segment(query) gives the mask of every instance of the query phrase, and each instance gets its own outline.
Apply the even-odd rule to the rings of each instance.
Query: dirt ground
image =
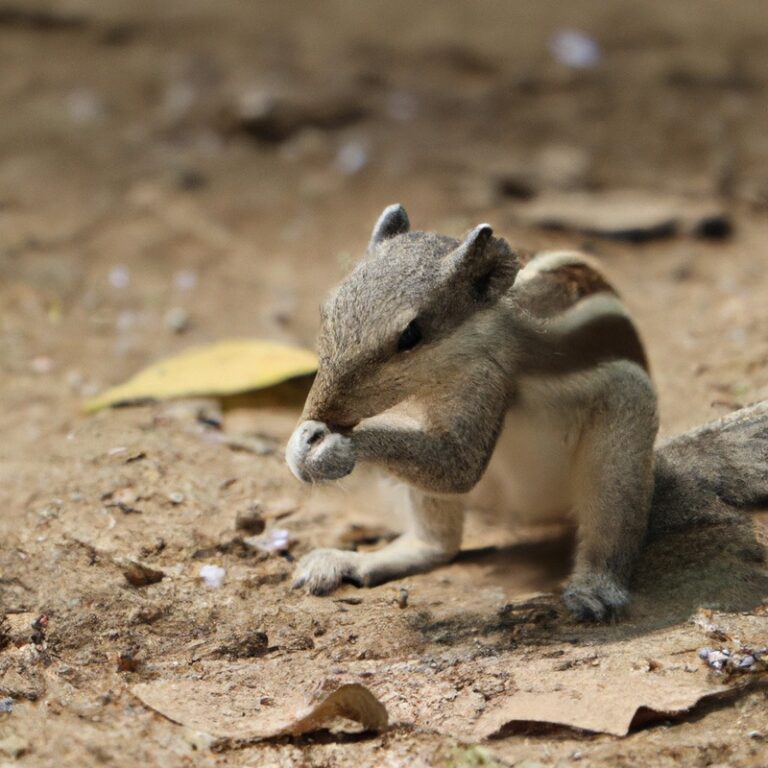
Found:
[[[312,346],[320,299],[362,251],[376,216],[391,201],[405,203],[415,227],[456,235],[486,219],[512,243],[528,248],[583,246],[602,259],[643,330],[660,396],[664,436],[768,397],[768,130],[768,15],[762,2],[407,2],[135,0],[0,0],[0,609],[0,697],[13,698],[12,712],[0,715],[0,764],[39,766],[482,766],[768,766],[768,697],[758,684],[698,705],[682,716],[634,722],[627,737],[559,726],[506,726],[502,708],[535,688],[537,675],[588,686],[599,679],[608,698],[650,675],[720,685],[696,654],[704,645],[768,645],[767,524],[696,531],[654,544],[638,573],[632,614],[618,625],[579,627],[561,614],[555,593],[568,568],[569,542],[537,532],[501,531],[481,515],[470,522],[465,552],[453,565],[365,592],[348,586],[326,599],[290,590],[293,559],[319,545],[372,546],[396,533],[396,522],[376,511],[365,474],[339,490],[308,493],[284,467],[282,447],[299,409],[253,401],[169,403],[83,415],[81,401],[162,356],[217,339],[255,336]],[[254,743],[209,739],[147,706],[136,692],[176,684],[213,717],[250,689],[260,709],[332,675],[363,680],[389,709],[391,727],[379,735],[334,729]],[[531,205],[555,206],[565,193],[595,199],[628,190],[648,208],[708,206],[730,225],[701,236],[685,226],[630,241],[535,225]],[[558,61],[550,48],[554,34],[574,27],[600,43],[600,61],[581,70]],[[269,535],[287,529],[291,551],[271,554],[245,545],[235,517],[257,509]],[[130,559],[164,574],[156,583],[132,586],[124,575]],[[199,578],[204,564],[224,568],[223,584],[211,589]],[[407,607],[397,605],[401,586],[408,589]]]

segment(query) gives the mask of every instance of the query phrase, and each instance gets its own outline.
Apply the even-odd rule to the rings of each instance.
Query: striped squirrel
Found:
[[[285,457],[294,476],[307,483],[334,480],[350,474],[358,461],[376,464],[409,486],[409,526],[404,534],[378,551],[364,553],[326,549],[313,550],[298,563],[295,585],[318,595],[333,591],[343,580],[366,586],[423,571],[451,560],[461,548],[465,495],[479,482],[499,441],[510,459],[505,480],[505,504],[533,519],[572,518],[578,527],[575,563],[563,595],[564,604],[578,620],[602,620],[620,614],[629,602],[629,581],[654,509],[653,527],[673,527],[683,508],[691,507],[693,496],[730,490],[744,504],[768,498],[766,473],[755,469],[756,450],[767,453],[768,436],[748,445],[743,429],[704,429],[656,454],[657,400],[639,333],[618,296],[590,258],[577,252],[546,252],[533,257],[515,252],[485,224],[475,227],[463,241],[425,232],[411,232],[405,209],[392,204],[377,219],[366,255],[323,305],[318,346],[320,365],[300,422],[289,441]],[[740,463],[715,489],[712,479],[724,468],[720,450],[727,442]],[[768,422],[768,408],[762,408],[746,426]]]

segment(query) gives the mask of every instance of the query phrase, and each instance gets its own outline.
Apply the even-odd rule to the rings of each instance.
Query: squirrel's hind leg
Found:
[[[294,588],[304,587],[313,594],[328,594],[345,581],[361,586],[374,586],[383,582],[430,570],[437,565],[450,561],[459,551],[462,536],[464,513],[463,499],[455,496],[433,496],[414,489],[409,489],[408,527],[403,534],[380,550],[364,553],[332,549],[316,549],[305,556],[298,562]]]
[[[629,602],[629,581],[645,536],[653,486],[653,442],[657,427],[656,401],[650,384],[638,375],[623,371],[622,364],[616,364],[614,371],[607,377],[602,395],[596,398],[598,405],[592,412],[592,421],[579,446],[575,470],[575,512],[578,523],[578,539],[574,569],[562,596],[566,606],[578,620],[605,620],[622,613]]]

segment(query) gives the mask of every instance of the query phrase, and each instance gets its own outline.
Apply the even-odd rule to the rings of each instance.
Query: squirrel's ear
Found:
[[[374,226],[367,252],[371,253],[376,246],[383,241],[404,233],[408,232],[410,228],[410,223],[405,209],[399,204],[394,204],[385,208]]]
[[[517,258],[504,239],[492,237],[493,231],[489,224],[481,224],[473,229],[456,249],[443,258],[440,267],[443,279],[458,285],[463,284],[469,285],[478,299],[493,300],[510,288],[514,283],[519,267]]]
[[[458,277],[464,275],[471,277],[487,268],[485,253],[493,232],[491,226],[487,223],[476,226],[456,249],[442,259],[441,271],[445,277]]]

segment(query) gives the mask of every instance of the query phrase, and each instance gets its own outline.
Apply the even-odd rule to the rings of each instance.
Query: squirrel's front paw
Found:
[[[365,586],[367,581],[362,571],[363,557],[360,553],[333,549],[317,549],[304,556],[298,563],[293,588],[296,589],[304,587],[313,595],[325,595],[335,590],[344,580],[359,586]]]
[[[595,571],[572,576],[563,592],[563,600],[566,606],[576,619],[580,621],[601,621],[617,617],[625,611],[629,603],[630,597],[629,592],[609,574]]]
[[[296,477],[304,482],[315,482],[339,479],[351,473],[355,465],[355,454],[352,438],[333,431],[325,424],[317,421],[305,421],[296,428],[288,443],[286,451],[286,460],[291,470]]]

